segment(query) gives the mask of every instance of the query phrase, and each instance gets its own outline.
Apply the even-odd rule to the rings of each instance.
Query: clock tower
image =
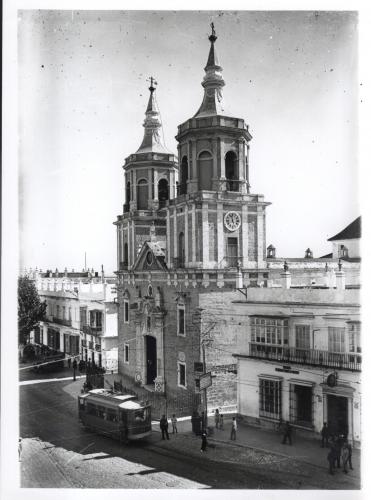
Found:
[[[217,37],[212,23],[212,31],[209,37],[210,47],[203,80],[204,95],[201,105],[193,117],[178,126],[177,138],[178,144],[179,180],[176,199],[169,205],[167,212],[167,262],[169,268],[234,270],[238,267],[249,269],[265,268],[265,208],[268,204],[260,194],[251,194],[249,180],[249,144],[252,137],[243,118],[236,117],[224,108],[223,91],[225,83],[215,47]]]

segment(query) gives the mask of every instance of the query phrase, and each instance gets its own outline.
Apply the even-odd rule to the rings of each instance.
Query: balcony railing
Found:
[[[70,326],[72,325],[72,321],[67,319],[63,319],[53,316],[53,322],[58,324],[66,326]]]
[[[232,180],[228,179],[226,182],[226,190],[229,191],[233,191],[238,192],[241,181],[237,180]]]
[[[84,324],[86,325],[82,325],[82,330],[85,334],[94,335],[98,335],[102,334],[102,326],[94,326],[88,325]]]
[[[231,267],[236,268],[238,267],[239,259],[241,262],[241,259],[237,256],[227,256],[223,258],[227,268]]]
[[[294,347],[284,347],[254,343],[249,343],[249,356],[254,358],[274,360],[289,363],[319,366],[357,371],[361,371],[361,363],[362,359],[360,354],[344,353],[335,353],[327,351],[308,349],[301,349]]]

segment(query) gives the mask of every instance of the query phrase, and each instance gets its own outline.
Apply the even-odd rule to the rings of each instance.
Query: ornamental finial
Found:
[[[215,31],[214,24],[212,21],[210,25],[212,31],[211,36],[210,34],[209,39],[211,42],[215,42],[217,39],[216,33]]]
[[[150,84],[149,90],[152,92],[155,90],[155,86],[157,86],[157,82],[152,76],[148,78],[147,81],[151,83]]]

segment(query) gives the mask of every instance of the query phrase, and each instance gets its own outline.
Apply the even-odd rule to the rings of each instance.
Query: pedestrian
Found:
[[[72,364],[73,368],[73,379],[75,382],[76,378],[76,375],[77,363],[76,359],[74,359]]]
[[[329,429],[326,422],[324,422],[321,432],[322,439],[321,440],[321,447],[323,448],[324,446],[328,447],[329,446],[329,442],[328,441],[330,436]]]
[[[22,440],[23,439],[19,438],[18,448],[19,462],[21,462],[22,446]]]
[[[224,418],[223,414],[220,414],[219,425],[220,430],[224,430]]]
[[[283,435],[283,439],[282,444],[286,444],[286,440],[288,440],[290,446],[291,445],[292,445],[291,435],[292,433],[292,428],[289,422],[287,421],[286,421],[284,426]]]
[[[207,437],[206,432],[203,432],[202,435],[201,451],[200,449],[201,453],[202,452],[206,451],[207,445]]]
[[[201,414],[201,431],[202,433],[206,431],[206,420],[205,413],[204,410]]]
[[[340,435],[336,438],[335,442],[335,446],[336,456],[335,460],[337,468],[340,468],[341,460],[342,446],[343,448],[344,439],[342,435]]]
[[[327,456],[327,459],[329,463],[329,472],[332,476],[334,474],[335,462],[337,454],[335,443],[336,442],[332,439],[331,438],[330,445],[330,450]]]
[[[71,368],[71,359],[69,356],[68,361],[68,368]]]
[[[232,421],[231,434],[230,439],[232,440],[236,440],[237,424],[236,417],[233,417]]]
[[[218,429],[219,429],[220,417],[219,410],[217,409],[216,408],[214,417],[215,419],[215,428]]]
[[[162,438],[164,441],[165,437],[169,440],[168,427],[168,421],[165,415],[162,415],[162,417],[160,421],[160,428],[162,432]]]
[[[173,434],[176,433],[178,433],[177,428],[177,419],[174,413],[171,419],[172,426],[172,430]]]
[[[346,438],[344,441],[342,449],[342,456],[343,470],[346,474],[348,472],[347,467],[348,463],[350,469],[353,470],[352,463],[352,449],[351,445]]]

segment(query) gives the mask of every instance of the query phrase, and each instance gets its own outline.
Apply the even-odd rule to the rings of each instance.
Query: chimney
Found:
[[[291,273],[289,272],[289,268],[287,263],[285,260],[284,265],[284,272],[280,274],[280,275],[282,279],[282,284],[283,288],[288,289],[291,287]]]
[[[342,264],[340,259],[339,258],[338,269],[335,273],[336,277],[336,289],[339,290],[345,290],[345,274],[343,270],[342,269]]]

